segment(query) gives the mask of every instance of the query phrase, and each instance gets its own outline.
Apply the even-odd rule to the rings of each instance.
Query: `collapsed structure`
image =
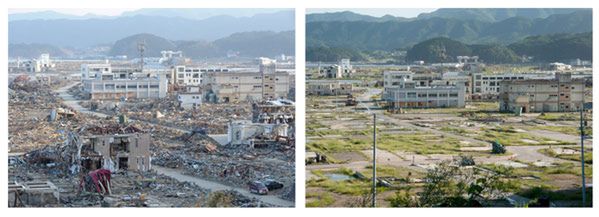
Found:
[[[321,67],[319,66],[318,72],[320,77],[328,78],[333,79],[337,78],[350,77],[354,71],[350,61],[350,59],[340,59],[339,64],[335,64],[327,66]]]
[[[330,95],[347,95],[352,93],[353,89],[353,85],[351,81],[339,80],[307,80],[306,83],[306,95],[319,95],[323,96]]]
[[[252,106],[252,120],[241,120],[229,122],[227,136],[228,144],[233,145],[248,145],[253,148],[281,142],[289,144],[293,142],[294,136],[295,106],[294,102],[287,100],[281,99],[279,100],[267,101],[259,103],[254,103]]]
[[[127,170],[136,171],[147,171],[151,169],[150,135],[144,132],[140,129],[133,126],[127,126],[114,125],[108,126],[86,128],[82,133],[80,137],[81,141],[81,166],[87,170],[93,170],[101,168],[107,169],[111,171]]]
[[[92,171],[98,169],[106,169],[113,172],[122,171],[146,171],[151,170],[150,135],[135,126],[115,125],[103,126],[85,127],[81,128],[76,132],[66,132],[64,143],[58,146],[50,146],[27,153],[26,158],[27,162],[35,164],[51,165],[64,173],[76,174],[83,172]]]

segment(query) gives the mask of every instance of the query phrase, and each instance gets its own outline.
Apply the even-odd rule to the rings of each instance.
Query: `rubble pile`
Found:
[[[249,198],[235,191],[229,190],[225,190],[221,191],[218,191],[211,193],[205,205],[207,207],[271,207],[271,205],[262,202],[254,198]]]
[[[250,104],[248,103],[214,104],[208,103],[202,104],[197,110],[185,110],[179,109],[177,100],[173,97],[168,98],[160,99],[129,100],[125,103],[119,103],[119,111],[134,119],[143,120],[166,126],[184,129],[193,129],[199,127],[206,128],[209,134],[223,134],[227,132],[227,126],[226,125],[229,121],[239,119],[239,117],[251,117]]]
[[[9,168],[9,176],[11,181],[18,182],[23,182],[35,180],[49,180],[57,186],[60,193],[60,203],[52,206],[69,207],[187,207],[202,206],[208,202],[204,201],[208,198],[209,191],[194,184],[186,182],[180,182],[167,176],[162,175],[151,172],[127,173],[113,173],[111,180],[111,193],[103,195],[92,191],[81,191],[79,182],[81,175],[72,175],[66,176],[66,170],[57,166],[48,166],[41,164],[25,163]],[[27,159],[60,158],[60,149],[44,148],[33,152]],[[252,200],[242,197],[236,200]]]
[[[55,84],[49,84],[31,80],[25,76],[19,76],[10,83],[9,88],[9,149],[14,152],[24,152],[51,144],[60,143],[60,129],[64,128],[66,120],[52,123],[48,122],[50,116],[53,110],[58,110],[62,109],[61,100],[53,93],[51,89]]]
[[[270,178],[282,182],[286,186],[293,185],[294,179],[294,152],[290,150],[284,152],[274,149],[251,149],[243,146],[229,147],[218,147],[218,151],[214,152],[208,152],[199,146],[188,146],[181,148],[159,151],[153,158],[153,164],[166,167],[175,168],[183,168],[191,175],[218,181],[241,187],[246,187],[248,183],[254,180],[260,180]],[[201,142],[197,144],[212,144],[205,142]],[[202,150],[193,150],[200,148]]]
[[[140,132],[143,132],[143,130],[139,128],[134,125],[107,125],[103,126],[95,126],[83,128],[86,130],[84,130],[86,134],[96,135],[117,134],[128,134]]]

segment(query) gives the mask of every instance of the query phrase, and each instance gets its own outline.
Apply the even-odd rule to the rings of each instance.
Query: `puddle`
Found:
[[[344,174],[330,173],[328,173],[324,175],[333,181],[344,181],[352,179],[353,178],[349,176]]]

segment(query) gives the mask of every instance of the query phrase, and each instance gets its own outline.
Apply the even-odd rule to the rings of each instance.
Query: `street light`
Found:
[[[376,207],[376,113],[373,113],[373,158],[372,180],[372,206],[373,208]]]
[[[585,168],[584,147],[584,106],[585,108],[584,102],[584,98],[583,98],[583,102],[580,111],[580,132],[581,138],[580,136],[581,142],[581,164],[582,184],[582,206],[585,207],[586,203],[586,187],[585,172]],[[584,91],[583,93],[583,97],[584,97]]]

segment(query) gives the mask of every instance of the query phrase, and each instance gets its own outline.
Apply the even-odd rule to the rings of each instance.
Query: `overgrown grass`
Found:
[[[311,193],[307,192],[306,195],[306,199],[310,199],[312,200],[306,202],[306,207],[325,207],[329,206],[335,202],[335,200],[331,194],[327,192],[315,193]]]
[[[581,176],[581,167],[573,163],[565,162],[567,163],[561,163],[557,165],[549,167],[540,167],[529,164],[528,167],[522,168],[515,168],[509,167],[502,165],[489,164],[479,165],[479,167],[487,169],[501,174],[512,178],[535,177],[540,180],[545,181],[549,180],[548,175],[563,174],[568,174],[577,176]],[[585,176],[591,179],[592,175],[592,166],[585,166]]]
[[[549,148],[545,148],[543,149],[539,149],[538,152],[546,155],[549,156],[562,159],[576,161],[580,161],[581,158],[580,153],[570,154],[560,154],[556,153],[553,149]],[[593,152],[592,154],[592,149],[585,149],[585,163],[592,164],[593,160],[592,159]]]
[[[351,151],[355,151],[364,150],[368,149],[372,147],[372,143],[367,141],[364,139],[340,138],[338,139],[320,139],[316,141],[310,142],[306,145],[308,149],[316,152],[325,153],[331,153]]]
[[[482,130],[480,134],[475,138],[486,141],[490,142],[497,141],[502,144],[508,146],[538,145],[573,145],[576,143],[561,141],[557,141],[542,137],[535,136],[525,132],[518,132],[512,127],[504,127],[500,128],[487,128]],[[538,142],[536,143],[528,143],[523,140],[530,140]]]
[[[525,189],[517,193],[517,194],[527,198],[533,199],[533,200],[545,197],[552,201],[559,200],[580,201],[582,197],[582,191],[579,189],[559,190],[557,191],[551,187],[543,185]],[[586,203],[587,205],[592,203],[592,189],[587,187],[586,192]]]
[[[420,178],[424,177],[425,174],[423,172],[404,167],[400,168],[384,165],[377,165],[377,177],[386,177],[405,178],[409,176],[411,178]],[[370,172],[368,173],[364,173],[363,175],[368,178],[372,178],[372,173]],[[370,165],[365,167],[365,169],[370,170],[372,170],[372,165]]]
[[[415,133],[411,134],[382,134],[377,141],[377,147],[390,151],[402,151],[411,152],[419,154],[455,154],[461,152],[460,148],[464,146],[460,141],[454,138],[424,133]]]
[[[531,127],[531,129],[536,129],[541,130],[552,131],[570,135],[579,136],[580,136],[580,131],[579,126],[554,126],[541,125],[537,126]],[[592,128],[590,127],[585,127],[585,135],[592,135]]]
[[[545,113],[538,116],[537,119],[539,119],[547,121],[574,121],[579,120],[579,117],[578,113]]]
[[[370,184],[371,183],[355,179],[348,180],[342,181],[333,181],[327,178],[322,179],[313,179],[307,182],[307,187],[318,187],[326,189],[328,191],[335,193],[356,196],[358,196],[370,191]]]

